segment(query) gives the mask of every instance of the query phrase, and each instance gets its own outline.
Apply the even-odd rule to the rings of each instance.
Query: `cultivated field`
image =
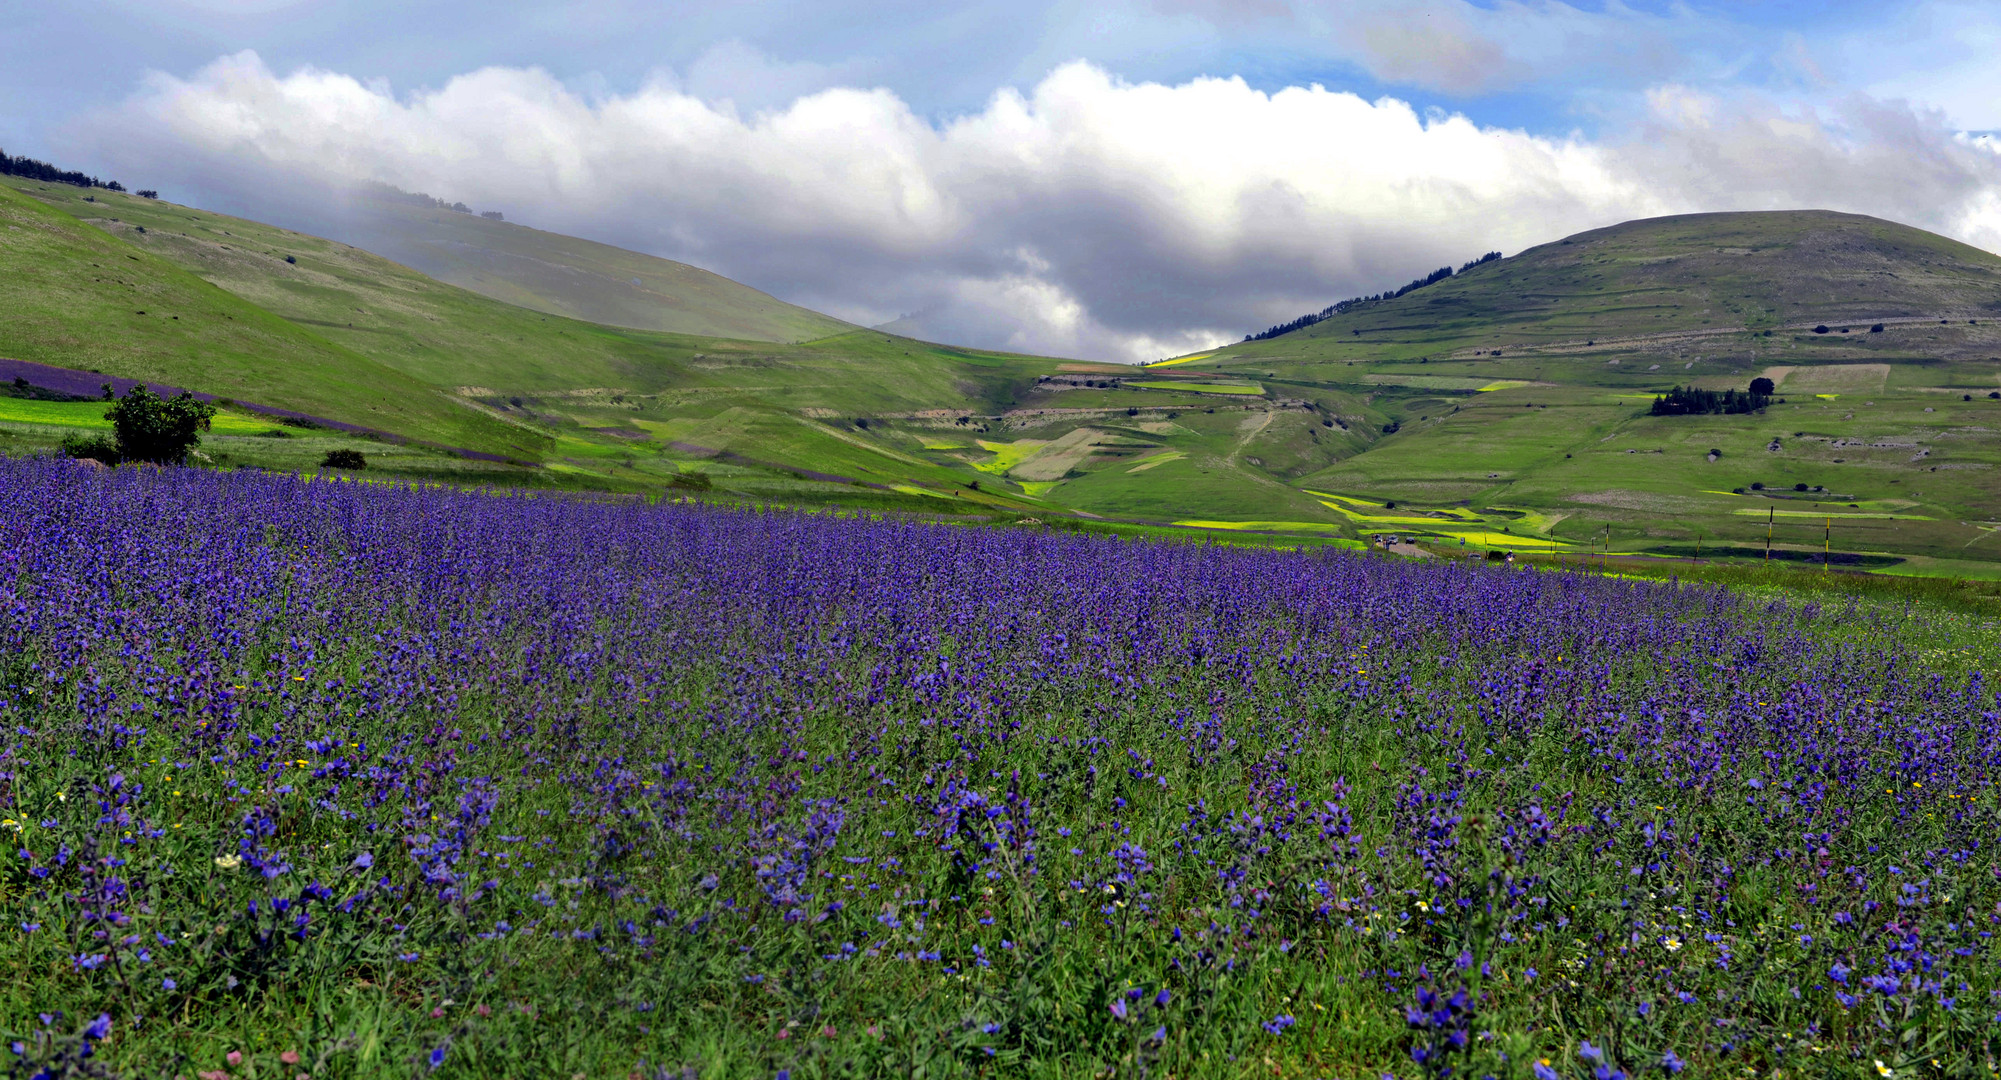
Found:
[[[22,1075],[297,1076],[1596,1076],[1991,1076],[1997,1065],[1997,800],[1996,623],[1952,608],[1412,561],[1345,551],[1289,552],[569,496],[480,493],[210,471],[0,463],[0,621],[8,740],[1,744],[0,1014]]]

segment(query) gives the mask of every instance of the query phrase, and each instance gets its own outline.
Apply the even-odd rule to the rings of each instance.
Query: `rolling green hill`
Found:
[[[0,185],[0,355],[113,376],[165,383],[299,411],[440,444],[506,455],[537,455],[545,436],[506,424],[425,384],[262,309],[164,259]]]
[[[1283,337],[1231,346],[1157,370],[1216,378],[1258,375],[1274,392],[1359,394],[1396,429],[1377,432],[1368,449],[1293,480],[1295,485],[1403,507],[1473,508],[1511,540],[1676,552],[1733,544],[1761,557],[1768,523],[1778,547],[1896,553],[1911,567],[1961,567],[2001,559],[2001,401],[1987,396],[2001,391],[2001,257],[1917,229],[1856,215],[1803,211],[1685,216],[1631,222],[1549,243],[1388,301],[1363,305]],[[1676,384],[1742,389],[1756,376],[1772,377],[1782,399],[1757,416],[1649,417],[1650,398]],[[1456,529],[1354,519],[1363,526],[1450,535]]]
[[[44,315],[0,325],[0,354],[111,372],[121,352],[149,357],[119,369],[345,420],[374,400],[371,426],[457,446],[500,447],[537,465],[483,478],[618,490],[709,489],[716,495],[953,513],[1078,514],[1320,544],[1394,532],[1447,554],[1496,548],[1571,559],[1596,551],[1759,559],[1766,545],[1795,565],[1826,547],[1855,569],[2001,574],[2001,259],[1937,236],[1874,219],[1816,212],[1708,215],[1635,222],[1554,242],[1288,335],[1136,368],[948,348],[858,328],[794,344],[610,326],[503,303],[343,243],[131,196],[15,181],[37,203],[8,196],[7,212],[67,238],[34,250],[8,231],[16,308]],[[119,261],[222,306],[263,337],[209,342],[120,313],[88,273]],[[1651,399],[1675,384],[1741,389],[1762,375],[1778,387],[1763,414],[1653,417]],[[264,440],[245,418],[215,440],[226,461],[309,469],[330,435]],[[52,440],[67,413],[25,406],[0,411],[18,447]],[[391,470],[465,478],[467,467],[380,448]],[[450,226],[505,227],[441,210]]]
[[[1472,355],[1496,348],[1614,346],[1656,343],[1659,351],[1688,351],[1677,342],[1712,340],[1737,332],[1848,326],[1853,330],[1878,323],[2001,316],[2001,258],[1920,229],[1862,216],[1819,211],[1689,215],[1631,222],[1562,239],[1468,271],[1393,300],[1364,304],[1290,335],[1229,348],[1223,355],[1241,358],[1264,356],[1344,360]]]
[[[605,325],[755,341],[800,342],[850,332],[857,327],[784,301],[697,267],[586,240],[449,210],[384,197],[362,199],[354,239],[359,245],[438,280],[527,309]]]
[[[7,178],[0,188],[33,197],[14,200],[127,261],[176,270],[181,281],[252,312],[293,339],[328,353],[370,362],[392,385],[404,387],[488,430],[484,446],[542,463],[541,480],[595,486],[654,488],[698,463],[756,495],[826,499],[831,475],[844,499],[929,508],[939,499],[1039,509],[1048,507],[956,460],[910,462],[887,440],[857,433],[855,419],[938,413],[951,426],[959,416],[1002,413],[1059,361],[938,346],[856,328],[801,344],[696,336],[601,325],[533,311],[450,285],[356,247],[272,226],[136,196]],[[323,361],[270,367],[268,380],[204,381],[205,343],[177,338],[160,344],[144,376],[346,420],[320,397],[302,396],[276,372],[319,370]],[[0,355],[80,368],[102,350],[129,347],[132,338],[113,322],[78,318],[75,351],[42,346],[19,328],[0,324]],[[65,252],[43,252],[32,261],[62,280],[80,263]],[[60,290],[34,286],[52,311],[85,311]],[[428,437],[430,427],[382,422],[370,426]]]

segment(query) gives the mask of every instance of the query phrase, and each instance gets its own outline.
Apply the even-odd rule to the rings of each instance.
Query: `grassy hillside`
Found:
[[[2001,365],[2001,258],[1948,239],[1878,219],[1823,212],[1695,215],[1633,222],[1546,244],[1393,300],[1360,306],[1301,331],[1157,368],[1162,375],[1261,380],[1274,392],[1357,394],[1395,430],[1373,429],[1369,446],[1292,482],[1400,510],[1361,514],[1363,527],[1434,533],[1451,545],[1464,529],[1425,516],[1450,510],[1480,513],[1483,529],[1515,545],[1693,553],[1699,546],[1762,558],[1768,526],[1780,555],[1816,553],[1824,544],[1862,564],[1978,572],[2001,555],[1995,508],[2001,487]],[[1780,399],[1758,416],[1648,417],[1651,397],[1677,384],[1743,389],[1756,376],[1773,378]]]
[[[1469,358],[1511,348],[1616,349],[1651,342],[1657,351],[1678,353],[1737,334],[1827,326],[1860,331],[1880,321],[1911,327],[2001,315],[2001,258],[1923,230],[1862,216],[1819,211],[1690,215],[1631,222],[1562,239],[1471,270],[1400,298],[1360,306],[1290,335],[1227,349],[1223,356],[1355,361],[1404,357]],[[1873,344],[1894,351],[1923,342],[1927,351],[1981,356],[1990,335],[1938,334],[1916,338],[1906,332]]]
[[[0,186],[0,309],[0,356],[197,389],[450,445],[503,454],[538,453],[541,436],[506,425],[402,373],[258,307],[164,259]],[[68,187],[80,201],[88,192]]]
[[[369,199],[360,204],[364,214],[352,238],[362,246],[444,282],[523,308],[606,325],[754,341],[801,342],[857,329],[837,319],[784,302],[752,288],[697,267],[586,240],[444,209],[421,207],[388,199]]]
[[[1011,409],[1057,361],[938,346],[857,328],[799,345],[676,334],[600,325],[536,312],[452,286],[351,245],[161,201],[9,179],[7,183],[70,219],[88,222],[94,242],[155,264],[173,264],[208,293],[231,298],[298,336],[368,360],[457,400],[459,411],[508,433],[506,453],[544,458],[549,478],[585,485],[654,488],[698,463],[746,493],[770,497],[874,501],[911,508],[932,508],[938,498],[981,501],[1022,494],[990,479],[975,493],[983,474],[957,460],[900,462],[892,455],[851,456],[857,442],[890,449],[873,435],[858,435],[855,421],[868,417],[993,415]],[[289,388],[274,386],[265,396],[291,400]],[[1045,508],[1031,499],[1007,503],[1017,508]],[[813,474],[840,478],[805,482]]]
[[[40,200],[98,226],[98,251],[212,282],[205,292],[328,354],[284,369],[294,373],[362,360],[441,393],[539,453],[534,482],[624,490],[705,489],[718,496],[956,513],[1074,514],[1320,543],[1394,532],[1447,554],[1497,548],[1567,559],[1598,551],[1763,560],[1768,533],[1779,562],[1800,567],[1826,547],[1851,569],[1989,574],[2001,561],[2001,397],[2001,260],[1936,236],[1873,219],[1818,213],[1719,215],[1638,222],[1559,241],[1297,333],[1140,369],[948,348],[857,329],[797,345],[612,327],[504,304],[345,244],[135,197],[23,184]],[[1760,375],[1777,384],[1776,400],[1761,415],[1650,417],[1651,397],[1677,383],[1738,390]],[[318,445],[235,433],[231,459],[309,468]],[[100,353],[134,339],[102,311],[71,323]],[[61,430],[25,414],[0,426],[32,441]]]

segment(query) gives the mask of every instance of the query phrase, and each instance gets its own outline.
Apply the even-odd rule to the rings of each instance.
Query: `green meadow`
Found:
[[[1837,565],[1879,573],[1981,576],[2001,560],[2001,329],[1982,316],[2001,292],[2001,260],[1917,229],[1826,213],[1711,215],[1637,222],[1544,245],[1384,303],[1364,305],[1297,332],[1133,368],[949,347],[846,326],[686,265],[443,210],[390,207],[409,266],[344,243],[155,200],[10,179],[0,188],[0,295],[21,315],[0,326],[0,355],[194,388],[241,402],[218,419],[203,448],[213,463],[311,472],[328,449],[355,447],[388,476],[944,514],[1118,522],[1203,535],[1358,538],[1393,532],[1450,554],[1479,549],[1763,562],[1768,545],[1788,567],[1833,554]],[[101,406],[0,399],[0,443],[16,454],[47,451],[69,430],[102,430]],[[1775,381],[1774,402],[1760,414],[1652,417],[1651,401],[1674,384],[1740,390],[1755,376]],[[372,429],[374,436],[284,428],[258,409],[287,408]]]

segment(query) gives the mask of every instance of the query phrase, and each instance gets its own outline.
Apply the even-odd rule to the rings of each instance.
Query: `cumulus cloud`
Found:
[[[1086,62],[1061,65],[1028,90],[1002,89],[977,111],[938,123],[922,117],[888,90],[829,87],[755,113],[702,98],[665,75],[627,94],[584,97],[537,69],[487,68],[405,96],[338,73],[307,69],[279,76],[248,52],[220,60],[185,79],[156,74],[138,95],[84,127],[99,151],[125,171],[295,221],[302,212],[294,193],[374,180],[506,211],[511,218],[700,264],[793,300],[866,324],[914,311],[925,335],[985,346],[1118,359],[1146,359],[1214,344],[1355,293],[1373,291],[1495,247],[1508,251],[1629,218],[1686,211],[1814,206],[1879,214],[2001,249],[2001,158],[1947,130],[1941,117],[1861,97],[1819,111],[1758,99],[1717,100],[1685,87],[1662,87],[1618,139],[1549,138],[1314,86],[1263,93],[1238,79],[1200,78],[1173,85],[1125,82]]]

